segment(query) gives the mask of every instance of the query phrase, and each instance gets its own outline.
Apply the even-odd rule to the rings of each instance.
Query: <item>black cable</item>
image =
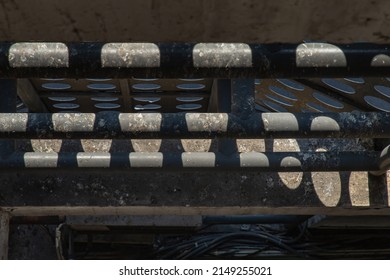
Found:
[[[176,243],[167,247],[160,248],[159,251],[162,251],[171,250],[179,247],[189,245],[187,244],[199,243],[203,242],[207,240],[211,239],[211,240],[215,238],[215,235],[205,235],[207,236],[196,237],[186,241],[180,243]]]
[[[300,254],[294,246],[299,245],[298,241],[301,240],[306,233],[307,227],[307,220],[296,237],[292,237],[285,232],[279,229],[275,229],[274,227],[260,226],[260,230],[252,230],[251,232],[241,233],[243,232],[232,233],[225,230],[217,232],[202,232],[206,228],[211,227],[215,225],[210,224],[205,227],[201,228],[196,236],[189,239],[185,239],[168,246],[160,247],[155,254],[164,259],[173,257],[175,254],[177,258],[188,258],[198,256],[208,252],[214,248],[221,248],[226,249],[239,247],[244,245],[259,251],[265,248],[264,246],[259,247],[258,239],[264,240],[270,242],[274,245],[296,255],[307,257],[307,254]],[[238,238],[238,236],[245,236],[242,238]],[[248,239],[248,236],[254,240]]]
[[[292,239],[287,241],[286,239],[285,243],[292,244],[297,242],[303,238],[303,237],[307,232],[307,227],[308,223],[306,220],[303,225],[303,227],[300,232],[298,236]]]
[[[196,248],[198,249],[193,250],[186,254],[181,254],[178,259],[186,259],[198,256],[210,251],[211,250],[219,246],[220,244],[225,242],[230,239],[241,238],[251,238],[264,240],[268,241],[281,248],[295,255],[305,257],[291,247],[283,243],[278,240],[265,235],[260,234],[256,233],[231,233],[233,234],[228,234],[225,236],[216,239],[211,242],[204,247]]]
[[[52,234],[47,226],[40,224],[39,227],[40,228],[44,231],[53,243],[54,245],[55,241],[55,238],[53,234]]]

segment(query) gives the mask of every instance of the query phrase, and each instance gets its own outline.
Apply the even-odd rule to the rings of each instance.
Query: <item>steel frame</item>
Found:
[[[155,78],[209,78],[286,78],[329,77],[373,76],[387,76],[390,66],[390,46],[386,44],[359,43],[338,45],[325,43],[277,44],[214,43],[90,43],[30,42],[2,42],[0,46],[0,77],[5,78],[31,78],[35,77],[44,78],[125,78],[132,77]]]
[[[325,43],[279,44],[262,45],[234,43],[164,44],[142,43],[23,43],[0,43],[0,83],[3,94],[0,122],[0,135],[1,139],[34,138],[98,138],[110,139],[161,138],[279,138],[342,137],[390,138],[390,118],[388,113],[376,112],[329,113],[255,113],[255,90],[253,77],[305,77],[363,75],[373,76],[387,73],[390,69],[390,51],[387,45],[366,44],[334,45]],[[226,113],[119,113],[112,112],[93,113],[12,113],[16,94],[16,80],[3,78],[59,77],[71,78],[91,77],[134,77],[193,77],[234,78],[218,84],[218,108]],[[221,154],[207,153],[174,154],[144,153],[118,154],[66,154],[12,153],[12,140],[2,140],[3,152],[2,168],[85,167],[169,167],[173,168],[186,167],[202,168],[206,167],[235,168],[249,167],[262,171],[368,170],[381,175],[388,167],[388,153],[384,152],[380,158],[377,152],[357,153],[286,153],[264,154],[260,153],[238,154],[226,140],[221,139]],[[225,91],[231,91],[230,101],[223,103]]]

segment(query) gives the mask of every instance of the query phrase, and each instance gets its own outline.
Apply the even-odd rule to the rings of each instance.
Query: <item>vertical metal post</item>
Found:
[[[0,79],[0,113],[11,113],[16,112],[16,106],[17,86],[16,79]],[[8,259],[8,252],[9,230],[9,219],[10,221],[9,213],[3,212],[0,211],[0,260]],[[0,157],[4,158],[14,152],[15,146],[15,140],[0,140]]]
[[[217,100],[218,112],[229,113],[231,112],[231,104],[232,96],[231,79],[219,79],[217,82]],[[224,154],[228,155],[237,152],[237,147],[235,139],[218,139],[218,151]]]
[[[255,79],[231,79],[231,89],[232,93],[231,98],[231,113],[236,115],[240,118],[245,120],[249,118],[255,111]]]
[[[249,119],[255,111],[255,79],[231,79],[231,113],[236,116],[243,120]],[[234,152],[238,152],[236,140],[235,140],[235,148]]]
[[[1,95],[0,104],[0,113],[12,113],[16,112],[16,107],[17,87],[17,83],[16,79],[0,79],[0,97]],[[15,140],[0,140],[0,156],[4,158],[14,152],[15,146]]]
[[[217,82],[217,96],[218,112],[230,113],[231,111],[231,95],[232,97],[231,90],[231,80],[229,79],[218,79]]]
[[[9,213],[0,211],[0,260],[4,260],[8,259],[8,255],[9,227],[10,218]]]
[[[371,207],[374,207],[378,205],[389,205],[387,182],[387,172],[382,173],[374,172],[368,172],[369,192],[369,202]],[[376,138],[378,139],[374,139],[374,149],[377,151],[381,151],[390,144],[390,139],[386,138],[380,139]]]
[[[219,79],[217,86],[217,94],[218,112],[231,113],[237,116],[242,119],[248,119],[255,111],[255,79]],[[218,142],[218,151],[226,155],[232,154],[237,152],[237,144],[235,139],[220,139]]]
[[[255,79],[220,79],[217,84],[218,96],[217,100],[218,104],[218,112],[224,112],[231,113],[236,115],[240,118],[245,120],[249,118],[255,111]],[[235,139],[220,139],[218,143],[219,148],[218,149],[220,153],[227,154],[231,154],[237,152],[237,145]]]

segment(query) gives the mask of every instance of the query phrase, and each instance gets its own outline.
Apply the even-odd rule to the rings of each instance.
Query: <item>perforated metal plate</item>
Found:
[[[82,79],[78,80],[70,79],[33,79],[31,81],[39,96],[50,112],[90,112],[109,111],[132,112],[183,112],[188,111],[205,112],[207,111],[211,89],[212,79],[134,79],[117,80],[113,79]]]
[[[127,79],[123,80],[115,79],[90,79],[32,79],[31,81],[39,96],[50,112],[91,112],[108,111],[131,112],[184,112],[189,111],[204,112],[208,111],[213,79]],[[298,80],[286,79],[271,79],[255,80],[256,88],[256,110],[262,112],[350,112],[355,110],[362,111],[379,111],[390,112],[390,78],[358,78],[333,79],[329,78],[317,79],[302,79]]]
[[[350,112],[355,110],[362,111],[379,111],[390,112],[390,78],[362,78],[357,78],[329,79],[331,78],[299,80],[280,79],[274,80],[256,80],[256,110],[263,112]]]

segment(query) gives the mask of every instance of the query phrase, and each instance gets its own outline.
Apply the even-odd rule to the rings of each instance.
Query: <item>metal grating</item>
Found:
[[[345,78],[333,79],[329,78],[317,79],[302,79],[298,80],[284,79],[272,79],[256,80],[256,110],[262,112],[318,112],[322,113],[331,112],[374,111],[390,112],[390,78],[360,78]]]
[[[32,79],[31,82],[39,96],[50,112],[98,112],[105,111],[128,112],[208,112],[213,79],[138,79],[122,79]],[[260,112],[319,112],[323,113],[330,112],[375,111],[390,112],[390,78],[360,78],[326,79],[256,79],[256,110]]]
[[[208,108],[211,92],[212,78],[261,78],[266,80],[257,80],[257,107],[258,111],[295,112],[322,112],[381,111],[390,112],[390,103],[388,99],[390,95],[389,82],[386,77],[390,68],[390,54],[388,45],[361,43],[338,45],[321,42],[306,42],[295,44],[202,43],[110,43],[4,42],[0,44],[0,72],[3,78],[29,78],[40,99],[33,107],[28,104],[28,94],[21,98],[32,111],[41,111],[39,102],[45,104],[49,112],[94,112],[107,111],[132,112],[162,112],[213,111]],[[209,79],[193,79],[201,77]]]
[[[89,112],[94,113],[104,111],[129,112],[186,112],[190,111],[199,112],[206,112],[208,107],[212,83],[212,79],[138,79],[135,78],[131,79],[52,79],[32,79],[31,81],[37,93],[50,112]]]

